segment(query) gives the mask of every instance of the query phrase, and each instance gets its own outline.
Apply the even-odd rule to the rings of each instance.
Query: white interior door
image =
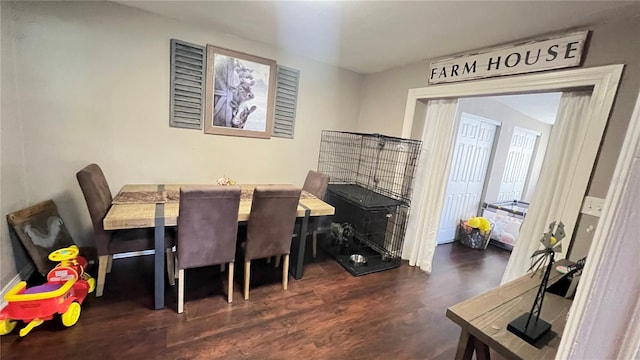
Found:
[[[437,239],[438,244],[449,242],[455,239],[456,228],[460,219],[464,219],[477,214],[479,207],[493,146],[497,125],[490,121],[467,113],[462,113],[452,161]]]
[[[540,134],[523,128],[515,127],[513,133],[505,167],[498,195],[497,201],[521,200],[529,173],[530,166],[533,154]]]

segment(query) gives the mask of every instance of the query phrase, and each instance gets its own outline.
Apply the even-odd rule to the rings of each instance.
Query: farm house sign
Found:
[[[588,30],[557,36],[499,47],[470,54],[462,55],[435,60],[430,63],[429,84],[444,83],[506,75],[527,73],[553,69],[572,67],[580,65]]]

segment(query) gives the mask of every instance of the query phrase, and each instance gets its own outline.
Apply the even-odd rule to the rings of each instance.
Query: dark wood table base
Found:
[[[483,343],[474,337],[470,334],[466,330],[462,329],[455,357],[456,360],[471,360],[475,351],[476,355],[476,360],[486,360],[490,359],[490,354],[488,345]]]

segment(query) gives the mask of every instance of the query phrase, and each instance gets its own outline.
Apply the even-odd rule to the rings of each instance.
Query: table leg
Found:
[[[490,360],[490,354],[488,345],[480,341],[476,338],[472,338],[474,339],[475,351],[477,360]]]
[[[468,333],[469,332],[462,328],[461,332],[455,357],[456,360],[471,360],[473,355],[475,338]]]
[[[305,215],[302,221],[300,228],[300,232],[297,237],[298,242],[298,253],[294,265],[290,267],[290,272],[295,279],[297,280],[301,279],[303,275],[304,266],[304,261],[306,246],[306,234],[308,230],[309,219],[311,210],[302,205],[305,209]]]
[[[164,262],[165,256],[165,231],[164,208],[164,203],[157,203],[155,210],[155,224],[154,247],[155,251],[154,260],[154,306],[156,310],[164,308],[164,270],[165,266]]]

